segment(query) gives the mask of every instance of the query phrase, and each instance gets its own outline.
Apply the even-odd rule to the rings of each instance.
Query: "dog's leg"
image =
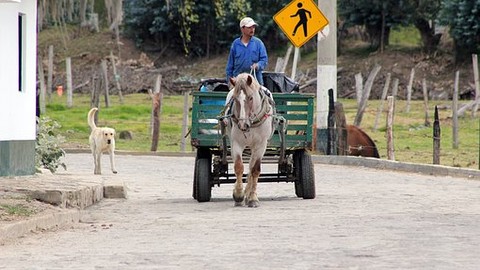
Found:
[[[102,153],[101,152],[97,152],[96,154],[95,163],[95,174],[96,174],[100,175],[101,173],[101,157]]]
[[[94,174],[96,174],[97,170],[96,157],[95,153],[92,151],[92,153],[94,164]]]
[[[117,171],[115,167],[115,155],[113,150],[110,150],[109,152],[110,160],[111,168],[113,173],[116,174],[117,174]]]

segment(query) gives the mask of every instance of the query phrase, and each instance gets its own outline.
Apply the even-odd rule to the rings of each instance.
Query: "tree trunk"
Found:
[[[386,25],[382,32],[382,25],[381,24],[379,25],[366,25],[366,30],[368,34],[370,40],[370,44],[372,49],[377,50],[380,48],[382,41],[383,40],[383,45],[385,46],[389,45],[389,41],[390,27]],[[382,38],[382,34],[383,32],[383,39]]]
[[[421,36],[423,47],[424,52],[430,55],[434,53],[437,49],[438,45],[439,45],[442,34],[435,34],[434,27],[434,23],[431,28],[430,25],[428,21],[422,18],[415,20],[414,24],[419,31]]]

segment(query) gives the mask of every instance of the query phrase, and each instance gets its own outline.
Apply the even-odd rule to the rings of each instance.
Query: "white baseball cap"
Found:
[[[240,22],[240,28],[245,27],[251,27],[255,25],[256,26],[258,25],[253,19],[249,17],[247,17],[243,18]]]

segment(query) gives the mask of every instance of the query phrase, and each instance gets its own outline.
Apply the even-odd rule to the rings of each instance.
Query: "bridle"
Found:
[[[245,99],[247,104],[243,104],[248,108],[245,108],[245,117],[239,117],[240,112],[239,111],[240,102],[242,102],[238,100],[239,95],[233,97],[234,102],[232,110],[234,111],[231,117],[232,121],[240,127],[244,132],[248,132],[250,128],[254,128],[259,126],[263,124],[268,117],[272,116],[272,109],[268,99],[269,99],[267,95],[260,89],[256,91],[251,95],[247,95],[244,89],[241,89],[242,93],[245,95]],[[259,95],[260,103],[260,108],[258,111],[254,111],[253,105],[254,95]],[[239,124],[243,120],[245,123],[246,129],[242,129]]]

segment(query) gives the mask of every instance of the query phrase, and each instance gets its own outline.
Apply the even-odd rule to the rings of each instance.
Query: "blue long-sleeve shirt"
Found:
[[[263,81],[262,72],[266,67],[268,63],[268,58],[266,49],[264,43],[258,38],[252,37],[246,47],[241,41],[240,37],[234,40],[231,46],[227,64],[226,69],[227,83],[231,77],[235,77],[239,74],[245,72],[250,73],[251,67],[256,62],[259,68],[255,71],[256,73],[257,81],[263,86]]]

